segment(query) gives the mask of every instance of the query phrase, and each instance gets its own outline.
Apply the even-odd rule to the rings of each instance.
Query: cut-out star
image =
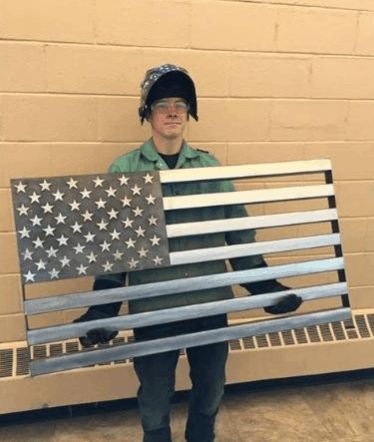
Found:
[[[31,252],[27,247],[23,253],[22,253],[24,261],[25,260],[32,260],[32,256],[34,252]]]
[[[29,207],[26,207],[23,203],[21,206],[17,208],[18,213],[19,211],[19,216],[26,215],[28,214]]]
[[[23,192],[24,193],[25,193],[26,186],[27,187],[28,186],[20,181],[19,183],[15,185],[15,186],[17,193]]]
[[[29,270],[25,275],[24,273],[25,281],[26,282],[34,282],[35,274],[33,273]]]
[[[160,242],[161,238],[156,236],[155,234],[151,239],[150,237],[150,241],[152,244],[152,246],[158,246]]]
[[[41,259],[36,263],[37,269],[38,271],[46,269],[46,262],[45,262]]]
[[[148,250],[143,247],[141,249],[136,252],[138,253],[140,258],[145,257],[147,256],[148,252]]]
[[[106,263],[102,265],[103,268],[105,272],[109,272],[111,271],[114,264],[109,262],[108,260]]]
[[[111,235],[112,241],[115,240],[119,240],[120,238],[120,232],[118,232],[115,228],[113,231],[109,233],[110,237]]]
[[[58,240],[59,246],[66,245],[67,245],[68,239],[68,237],[66,237],[62,234],[59,238],[56,238],[57,242]]]
[[[83,251],[85,248],[85,246],[80,244],[78,241],[78,244],[72,248],[75,250],[75,254],[79,254],[84,252]]]
[[[138,205],[136,208],[131,211],[133,212],[135,217],[142,216],[142,214],[144,210],[145,209],[141,209]]]
[[[104,208],[105,208],[106,202],[104,199],[103,201],[101,197],[99,200],[95,201],[96,206],[97,204],[97,209]]]
[[[127,185],[130,178],[125,176],[126,175],[123,175],[117,179],[120,181],[120,185]]]
[[[103,240],[105,241],[98,245],[101,247],[103,253],[105,251],[110,251],[110,243],[109,243],[105,240]]]
[[[124,198],[120,200],[122,203],[122,207],[130,207],[131,199],[129,199],[126,195]]]
[[[143,177],[143,178],[145,182],[145,183],[149,183],[152,184],[153,182],[154,177],[148,173],[144,176]]]
[[[78,224],[78,221],[74,221],[76,222],[69,227],[72,229],[73,229],[73,233],[78,233],[76,232],[82,233],[82,224]]]
[[[41,188],[42,191],[48,190],[49,192],[51,184],[51,183],[46,181],[44,178],[44,181],[40,183],[39,184]]]
[[[64,256],[63,258],[59,260],[61,262],[62,268],[67,267],[65,266],[70,266],[70,263],[71,259],[68,259],[67,256]]]
[[[107,230],[107,227],[108,223],[107,221],[106,223],[104,219],[100,219],[102,220],[98,223],[95,224],[98,226],[98,227],[100,231],[105,230]]]
[[[164,259],[158,256],[157,255],[154,259],[153,257],[153,263],[154,261],[155,265],[161,265],[163,260]]]
[[[142,189],[143,188],[139,187],[136,183],[134,186],[134,187],[131,188],[131,190],[134,196],[135,195],[141,195],[141,193],[140,193]]]
[[[52,193],[53,197],[54,195],[54,200],[56,201],[61,200],[59,201],[63,201],[63,199],[64,193],[60,192],[60,191],[58,188],[55,193]]]
[[[124,223],[125,228],[131,228],[133,223],[134,223],[134,220],[132,220],[128,217],[127,216],[126,220],[122,220],[123,225]]]
[[[72,211],[79,210],[79,206],[82,204],[78,202],[75,200],[71,203],[69,203],[70,206]]]
[[[105,189],[105,193],[106,192],[108,197],[115,197],[116,191],[116,189],[113,189],[111,186],[107,189]]]
[[[85,212],[80,215],[82,216],[84,221],[86,222],[87,221],[92,221],[93,213],[88,211],[87,209]]]
[[[126,241],[125,242],[126,244],[128,249],[131,248],[135,248],[135,245],[136,241],[134,241],[131,237]]]
[[[89,198],[90,198],[90,193],[91,195],[92,191],[88,191],[86,187],[82,190],[84,191],[80,191],[81,196],[82,194],[82,199]]]
[[[77,233],[77,232],[81,233],[81,231],[82,225],[80,224],[76,221],[72,226],[71,224],[71,227],[73,231],[73,233]]]
[[[54,257],[58,256],[56,255],[58,251],[58,249],[56,249],[51,246],[47,251],[46,249],[46,252],[49,258],[53,256]]]
[[[97,256],[98,255],[95,255],[91,250],[91,253],[90,254],[86,256],[89,262],[89,263],[96,262]]]
[[[55,207],[47,202],[46,204],[41,206],[44,212],[44,214],[48,213],[52,213],[53,207]]]
[[[87,244],[89,242],[93,242],[94,238],[97,235],[90,233],[92,232],[89,232],[85,235],[83,235],[86,240]]]
[[[95,189],[97,187],[102,187],[103,183],[104,183],[104,179],[103,179],[98,176],[93,181],[95,185]]]
[[[77,187],[78,181],[73,179],[72,176],[68,182],[67,180],[67,184],[69,187],[69,189],[73,189],[73,188],[77,189]]]
[[[149,194],[148,197],[145,197],[146,200],[148,205],[154,205],[155,203],[156,198],[151,194]]]
[[[63,215],[62,215],[61,211],[56,217],[54,217],[56,220],[57,224],[65,224],[65,220],[67,217]]]
[[[36,250],[38,248],[43,248],[43,243],[45,242],[41,240],[39,236],[38,236],[36,240],[32,241]]]
[[[121,259],[124,254],[125,253],[121,252],[117,249],[115,253],[113,254],[114,260],[121,260]]]
[[[132,268],[136,268],[136,267],[139,262],[139,261],[134,259],[133,257],[129,262],[128,260],[129,267]]]
[[[144,237],[145,229],[144,229],[140,226],[136,229],[135,230],[135,231],[137,235],[137,237]]]
[[[29,195],[29,197],[31,201],[31,203],[39,203],[39,202],[41,195],[36,193],[35,190],[32,195]]]
[[[23,229],[22,229],[17,232],[21,235],[21,239],[26,237],[29,238],[30,238],[30,234],[29,236],[30,230],[28,229],[24,226]]]
[[[35,225],[41,226],[41,224],[42,218],[41,218],[36,215],[32,218],[31,217],[31,221],[34,227],[35,226],[37,226]]]
[[[155,225],[156,227],[157,223],[157,218],[152,215],[152,217],[151,215],[148,219],[149,225]]]
[[[58,279],[58,274],[59,276],[60,271],[54,268],[49,272],[48,272],[50,275],[51,279]]]
[[[107,212],[107,213],[109,217],[109,219],[117,219],[117,217],[119,212],[114,210],[114,208],[111,209],[111,210]]]
[[[43,228],[44,233],[45,231],[45,236],[53,236],[54,234],[54,232],[55,228],[50,226],[49,224],[46,228]]]
[[[82,264],[78,267],[76,267],[77,272],[78,270],[78,275],[85,275],[88,267],[87,266],[83,266],[83,264]]]

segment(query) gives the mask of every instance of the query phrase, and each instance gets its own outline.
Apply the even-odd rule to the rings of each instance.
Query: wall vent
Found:
[[[248,351],[298,345],[307,345],[329,343],[359,339],[374,339],[374,313],[366,314],[360,314],[353,315],[352,320],[331,323],[291,330],[241,338],[229,341],[230,352]],[[29,375],[30,350],[25,346],[9,348],[5,345],[0,348],[0,380],[9,378]],[[66,342],[40,345],[34,345],[31,349],[33,359],[41,358],[83,351],[77,339]],[[103,347],[120,345],[126,342],[133,342],[133,335],[119,335],[109,344],[99,345]],[[129,364],[132,360],[127,359],[104,363],[98,365],[108,365]],[[186,353],[181,349],[181,354]]]

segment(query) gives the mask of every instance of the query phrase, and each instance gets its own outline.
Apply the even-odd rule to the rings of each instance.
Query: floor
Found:
[[[315,377],[237,385],[228,387],[217,422],[217,442],[374,442],[374,370],[346,374]],[[107,403],[95,404],[0,416],[0,442],[141,442],[142,438],[135,400],[126,400]],[[172,416],[173,442],[184,442],[183,436],[187,401],[187,395],[182,393],[176,397]]]

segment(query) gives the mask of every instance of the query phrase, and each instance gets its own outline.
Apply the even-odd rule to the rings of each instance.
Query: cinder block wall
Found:
[[[187,135],[191,143],[210,150],[225,164],[247,163],[329,157],[333,162],[353,306],[357,308],[374,307],[374,277],[374,5],[372,0],[256,0],[250,1],[202,0],[0,0],[0,342],[24,340],[25,332],[9,186],[9,178],[103,172],[114,157],[136,146],[148,136],[150,130],[139,125],[137,115],[139,82],[146,68],[166,61],[186,66],[195,78],[199,95],[200,122],[191,124]],[[89,278],[30,287],[28,296],[39,296],[50,292],[61,293],[90,287]],[[55,315],[58,320],[67,320],[63,316]]]

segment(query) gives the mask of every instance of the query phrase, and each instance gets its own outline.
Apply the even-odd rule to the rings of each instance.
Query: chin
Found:
[[[170,140],[179,138],[182,134],[178,133],[165,133],[164,132],[163,137]]]

